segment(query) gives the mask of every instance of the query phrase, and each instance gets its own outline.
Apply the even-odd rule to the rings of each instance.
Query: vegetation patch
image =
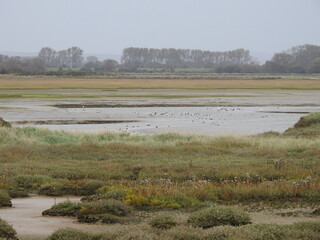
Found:
[[[177,221],[170,215],[166,214],[159,214],[151,219],[148,224],[152,227],[155,228],[164,230],[173,228],[174,227],[177,225]]]
[[[53,233],[49,238],[54,240],[69,239],[73,240],[74,239],[97,240],[108,239],[121,240],[125,239],[138,240],[144,239],[161,240],[217,240],[299,240],[303,239],[308,240],[319,240],[320,222],[302,222],[289,225],[269,224],[255,224],[236,227],[230,226],[220,226],[206,229],[190,227],[191,226],[181,226],[166,230],[167,231],[155,231],[155,228],[137,227],[131,227],[117,232],[112,235],[109,234],[103,235],[90,234],[84,233],[78,230],[67,229],[59,230]]]
[[[251,219],[248,213],[238,209],[227,207],[221,207],[216,206],[198,211],[191,215],[188,220],[188,223],[195,227],[208,228],[223,225],[239,226],[249,224],[251,223]]]
[[[81,204],[79,203],[74,203],[70,201],[65,201],[52,206],[51,208],[42,212],[42,215],[46,216],[73,216],[75,217],[80,210],[81,208]]]
[[[4,239],[4,240],[8,239],[9,240],[13,240],[18,239],[16,235],[17,234],[13,227],[10,225],[5,221],[0,218],[0,239]]]
[[[320,113],[312,113],[308,115],[301,118],[300,119],[294,126],[296,128],[310,127],[311,126],[315,124],[319,124],[320,122]]]
[[[11,198],[7,191],[3,190],[0,189],[0,207],[10,207],[12,206],[11,199]]]
[[[38,192],[42,195],[53,196],[59,196],[72,195],[76,196],[93,195],[96,191],[96,190],[102,186],[102,183],[98,181],[94,181],[86,180],[88,181],[75,180],[71,181],[65,180],[58,180],[50,183],[45,184],[41,185]]]
[[[68,201],[62,202],[58,204],[54,205],[49,209],[43,211],[42,215],[55,216],[70,216],[77,217],[79,222],[94,223],[99,222],[107,224],[122,223],[126,222],[129,218],[125,218],[131,211],[129,207],[121,201],[111,199],[109,200],[99,201],[95,202],[75,203]]]
[[[50,235],[48,239],[51,240],[111,240],[115,239],[115,236],[111,234],[91,234],[87,233],[77,230],[69,228],[65,228],[67,229],[61,229],[56,231],[51,235]]]
[[[2,118],[0,118],[0,127],[12,128],[11,127],[13,126],[8,122],[6,121]]]

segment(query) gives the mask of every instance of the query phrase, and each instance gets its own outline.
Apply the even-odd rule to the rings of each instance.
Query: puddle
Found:
[[[59,229],[69,227],[81,230],[92,232],[105,232],[109,229],[116,229],[122,226],[117,225],[108,226],[104,225],[96,225],[82,224],[78,223],[75,218],[63,217],[46,217],[42,216],[42,212],[50,207],[56,203],[64,201],[69,200],[73,202],[79,202],[81,198],[77,197],[60,197],[56,198],[36,196],[28,198],[12,199],[13,207],[11,208],[0,209],[0,217],[5,220],[12,225],[17,232],[20,239],[45,239],[49,235],[55,231]]]

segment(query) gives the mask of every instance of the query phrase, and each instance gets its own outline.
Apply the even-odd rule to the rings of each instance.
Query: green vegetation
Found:
[[[62,202],[58,204],[54,205],[49,209],[43,211],[42,215],[55,216],[70,216],[77,217],[78,221],[81,222],[91,223],[95,223],[99,221],[106,224],[123,223],[127,220],[125,217],[131,212],[130,208],[124,203],[120,201],[112,199],[107,200],[91,202],[79,203],[75,203],[68,201]]]
[[[115,235],[99,234],[93,234],[85,233],[81,231],[72,229],[71,228],[67,228],[65,229],[61,229],[54,232],[48,239],[49,240],[111,240],[115,239]]]
[[[166,214],[160,214],[154,217],[149,221],[149,225],[154,228],[159,229],[170,229],[176,226],[177,225],[177,221],[170,215]]]
[[[191,215],[188,220],[188,223],[195,227],[208,228],[223,225],[239,226],[249,224],[251,223],[251,220],[249,214],[241,210],[233,208],[227,207],[219,207],[215,206],[209,208],[198,211]]]
[[[4,120],[2,119],[4,118],[0,118],[0,127],[2,127],[11,128],[13,126],[8,122],[7,122]]]
[[[95,199],[117,199],[136,208],[187,208],[201,206],[207,202],[229,203],[272,202],[279,204],[288,201],[295,202],[316,203],[320,196],[319,165],[320,154],[319,123],[315,120],[319,114],[313,114],[307,117],[314,124],[303,127],[295,127],[282,134],[265,134],[242,138],[228,137],[184,136],[172,133],[153,136],[135,136],[126,134],[104,133],[94,135],[69,133],[32,128],[0,128],[0,162],[3,170],[0,174],[1,182],[0,188],[12,191],[22,191],[54,196],[69,195],[91,195],[96,194]],[[301,134],[309,131],[311,134]]]
[[[319,234],[319,223],[305,223],[283,226],[272,224],[251,224],[247,226],[239,226],[252,222],[245,212],[220,205],[238,204],[242,206],[262,205],[275,208],[289,205],[308,206],[312,208],[311,216],[316,216],[319,207],[320,191],[320,139],[318,114],[312,114],[301,119],[297,125],[283,134],[269,133],[245,137],[223,137],[185,136],[171,133],[151,136],[140,136],[111,133],[87,134],[71,133],[32,128],[0,128],[0,161],[2,170],[0,174],[0,193],[10,200],[8,192],[16,192],[35,193],[54,196],[67,195],[86,195],[81,203],[62,202],[45,211],[44,215],[77,217],[78,222],[111,224],[136,223],[149,222],[141,230],[133,226],[114,235],[93,235],[72,230],[60,230],[52,235],[50,239],[145,239],[184,239],[216,239],[239,240],[250,239],[254,240],[277,239],[316,239]],[[176,225],[176,221],[167,215],[156,216],[152,219],[142,215],[154,212],[175,210],[183,213],[190,220],[179,220],[179,226],[169,229]],[[228,224],[233,226],[214,226]]]
[[[0,218],[0,239],[9,240],[13,240],[17,239],[16,234],[17,234],[16,232],[11,225],[10,225],[5,221]]]
[[[74,203],[70,201],[67,201],[56,204],[49,209],[42,212],[42,215],[47,216],[76,216],[76,214],[80,211],[81,207],[81,204],[79,203]]]
[[[10,195],[6,192],[8,191],[2,190],[0,188],[0,207],[10,207],[12,206],[11,199]]]
[[[264,224],[255,224],[237,227],[227,226],[223,226],[206,229],[196,228],[184,226],[174,228],[165,231],[159,230],[157,231],[153,228],[146,228],[132,227],[118,232],[114,234],[92,234],[70,229],[63,229],[55,232],[48,238],[51,240],[73,240],[77,239],[84,240],[101,240],[108,239],[121,240],[125,239],[138,240],[144,239],[153,240],[302,240],[300,239],[309,240],[319,240],[320,226],[320,222],[303,222],[290,225]]]
[[[313,113],[301,118],[294,126],[294,127],[287,130],[284,134],[286,136],[296,137],[313,138],[318,138],[320,135],[320,113]]]

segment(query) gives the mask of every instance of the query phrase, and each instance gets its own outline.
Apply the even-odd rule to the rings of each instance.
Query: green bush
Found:
[[[77,216],[77,218],[78,222],[87,223],[96,223],[101,220],[101,217],[103,217],[99,214],[91,214],[87,211],[83,211],[85,212],[80,212]]]
[[[248,226],[247,226],[240,229],[237,235],[239,239],[248,240],[286,240],[291,238],[288,238],[289,232],[288,228],[275,224],[255,224]]]
[[[101,220],[102,223],[120,223],[124,222],[124,219],[121,220],[120,216],[121,217],[127,216],[130,212],[130,208],[125,204],[123,202],[116,200],[110,199],[108,200],[99,202],[82,204],[83,205],[80,211],[78,212],[77,217],[79,222],[94,223],[95,223]],[[113,217],[109,216],[111,215],[115,217]]]
[[[101,195],[101,198],[104,199],[111,199],[120,200],[124,201],[126,197],[126,192],[124,190],[118,189],[120,190],[113,190],[105,193]]]
[[[188,223],[195,227],[208,228],[216,226],[225,225],[238,226],[242,225],[249,224],[251,223],[251,219],[248,213],[238,209],[227,207],[209,207],[211,208],[204,209],[194,213],[188,218]]]
[[[20,175],[14,178],[14,179],[19,188],[28,189],[37,188],[41,185],[48,182],[51,182],[52,180],[50,177],[42,175]]]
[[[110,200],[102,201],[103,202],[94,203],[90,205],[93,209],[102,214],[107,213],[118,216],[125,216],[129,214],[130,212],[130,208],[124,203],[120,201],[111,199]]]
[[[171,216],[166,214],[161,214],[156,216],[149,221],[149,225],[154,228],[161,229],[170,229],[176,226],[177,224],[176,220]]]
[[[16,234],[16,232],[11,225],[10,225],[5,221],[0,218],[0,239],[17,239]]]
[[[10,189],[9,188],[8,193],[11,198],[24,198],[29,196],[29,194],[23,189]]]
[[[300,119],[294,126],[294,128],[299,128],[308,127],[312,125],[320,123],[320,113],[312,113],[308,115],[300,118]]]
[[[85,233],[81,231],[69,228],[65,228],[67,229],[61,229],[56,231],[51,235],[49,236],[48,240],[111,240],[115,239],[115,236],[106,234],[93,234]]]
[[[13,126],[8,122],[6,121],[2,118],[0,118],[0,127],[12,128],[11,127]]]
[[[12,205],[11,201],[11,197],[9,195],[6,191],[0,189],[0,207],[11,207]]]
[[[76,216],[79,211],[81,208],[81,203],[74,203],[70,201],[65,201],[52,206],[52,208],[44,211],[43,210],[42,215],[55,216]]]
[[[105,214],[100,217],[102,223],[107,224],[117,224],[117,223],[121,224],[125,223],[125,219],[124,218],[109,214]]]
[[[70,195],[81,196],[86,195],[86,196],[94,194],[98,188],[102,186],[101,182],[97,181],[87,181],[83,182],[81,181],[77,182],[71,181],[63,181],[59,182],[54,182],[42,185],[39,190],[39,194],[43,195],[52,196],[61,196]]]

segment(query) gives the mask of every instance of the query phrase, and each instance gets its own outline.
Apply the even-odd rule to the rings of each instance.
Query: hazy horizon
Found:
[[[0,8],[2,13],[0,17],[1,27],[0,52],[38,52],[43,47],[47,46],[59,50],[73,46],[77,46],[83,49],[85,53],[121,55],[123,48],[130,47],[199,49],[214,51],[222,51],[242,48],[249,49],[252,53],[269,54],[285,50],[297,45],[310,44],[320,45],[320,29],[316,26],[320,21],[320,0],[286,0],[278,1],[274,0],[264,1],[246,0],[242,1],[234,0],[219,1],[211,0],[176,0],[172,1],[164,0],[142,0],[132,1],[126,0],[108,1],[98,0],[87,1],[81,0],[56,1],[30,0],[26,1],[18,0],[0,0]]]

